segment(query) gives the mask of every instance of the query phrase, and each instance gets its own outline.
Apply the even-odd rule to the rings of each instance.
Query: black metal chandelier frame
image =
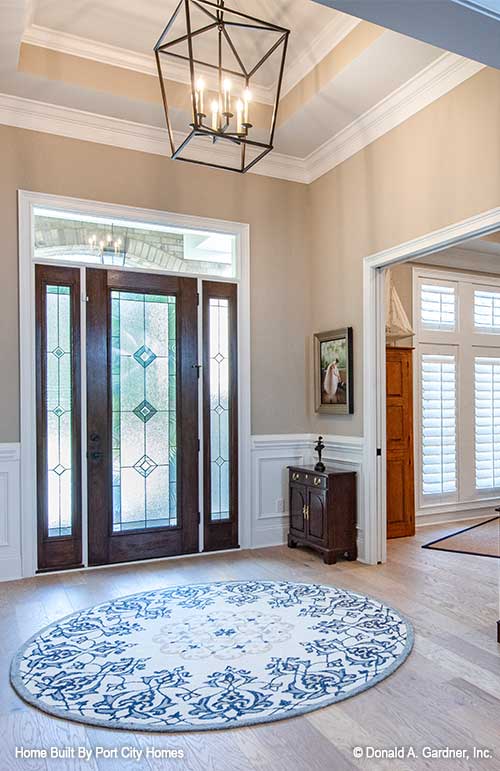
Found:
[[[172,159],[244,173],[272,151],[288,41],[290,30],[225,6],[224,0],[180,0],[173,14],[154,48],[169,138]],[[234,117],[231,111],[221,112],[225,122],[216,130],[205,123],[206,114],[198,110],[195,79],[197,66],[217,72],[218,90],[221,94],[224,74],[243,78],[245,88],[249,88],[251,79],[281,45],[281,59],[273,104],[268,143],[249,138],[248,133],[253,124],[246,122],[241,124],[241,131],[229,131],[230,121]],[[169,111],[165,83],[160,58],[161,54],[188,62],[192,105],[193,122],[189,124],[191,130],[176,149]],[[231,142],[241,147],[238,167],[181,156],[182,152],[194,138],[209,136],[214,144],[220,140]],[[278,38],[251,69],[246,69],[231,36],[231,28],[236,28],[278,33]],[[195,58],[193,51],[193,38],[215,29],[217,33],[217,65]],[[168,42],[164,41],[183,8],[185,13],[186,33]],[[193,30],[191,20],[191,6],[195,6],[210,19],[210,23]],[[223,40],[232,52],[240,70],[225,67],[223,61]],[[188,56],[170,50],[173,46],[187,42]],[[256,157],[247,161],[247,146],[263,150]],[[228,21],[227,14],[238,19]]]

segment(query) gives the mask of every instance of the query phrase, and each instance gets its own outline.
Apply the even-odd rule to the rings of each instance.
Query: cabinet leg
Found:
[[[289,534],[288,536],[288,547],[291,548],[297,548],[297,543]]]
[[[332,551],[328,551],[323,553],[323,558],[324,564],[330,565],[335,564],[336,564],[336,556],[334,552]]]

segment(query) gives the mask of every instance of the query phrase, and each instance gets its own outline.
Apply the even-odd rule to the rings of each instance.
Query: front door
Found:
[[[238,455],[237,288],[235,284],[111,269],[36,265],[37,472],[38,486],[38,570],[48,570],[95,565],[238,547]],[[88,533],[88,550],[82,540]]]
[[[89,564],[95,565],[196,552],[198,548],[199,505],[198,480],[198,410],[197,283],[195,279],[89,268],[86,273],[87,440]]]

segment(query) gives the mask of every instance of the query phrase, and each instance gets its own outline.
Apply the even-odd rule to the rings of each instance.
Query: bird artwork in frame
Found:
[[[315,397],[315,409],[317,413],[336,414],[350,414],[354,413],[353,392],[353,340],[352,327],[346,327],[341,329],[314,334]]]

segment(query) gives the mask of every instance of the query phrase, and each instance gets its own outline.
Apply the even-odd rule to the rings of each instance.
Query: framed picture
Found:
[[[347,327],[342,329],[314,334],[315,397],[315,412],[335,414],[350,414],[354,413],[353,392],[353,341],[352,327]]]

